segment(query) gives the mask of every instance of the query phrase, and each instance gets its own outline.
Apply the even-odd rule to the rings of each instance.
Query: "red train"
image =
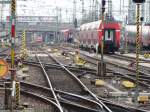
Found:
[[[93,49],[98,49],[100,52],[100,48],[102,39],[102,34],[104,34],[104,52],[108,53],[109,52],[114,52],[118,50],[120,46],[120,41],[121,25],[117,22],[104,22],[104,26],[103,24],[104,29],[102,32],[102,21],[100,20],[101,21],[97,21],[89,23],[84,24],[80,26],[78,33],[78,39],[80,43],[80,47],[88,48]]]
[[[60,38],[64,40],[63,41],[70,43],[74,42],[73,41],[73,36],[74,30],[72,29],[64,29],[66,30],[61,30],[60,32],[60,36],[63,38]]]

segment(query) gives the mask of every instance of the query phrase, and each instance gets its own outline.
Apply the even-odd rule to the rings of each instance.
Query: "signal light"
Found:
[[[106,1],[104,0],[102,0],[102,7],[104,7],[106,3]]]
[[[140,20],[141,22],[144,21],[144,17],[140,17]]]
[[[144,3],[146,1],[144,0],[133,0],[134,3]]]
[[[106,1],[104,0],[102,0],[102,13],[106,12],[105,11],[105,7]]]

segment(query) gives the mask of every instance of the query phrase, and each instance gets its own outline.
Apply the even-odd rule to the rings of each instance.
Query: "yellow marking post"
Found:
[[[13,66],[14,64],[15,53],[14,49],[11,50],[11,54],[12,60],[11,61],[13,62],[11,62]]]
[[[16,0],[12,0],[11,7],[11,12],[14,13],[16,12]]]
[[[135,86],[136,85],[132,82],[128,81],[123,81],[122,84],[124,87],[129,88],[134,88]]]
[[[147,96],[138,96],[138,102],[149,102],[149,97]]]
[[[55,49],[52,51],[57,52],[58,52],[58,49]]]
[[[18,82],[17,81],[15,85],[16,87],[15,97],[16,99],[16,106],[19,106],[20,102],[20,83]]]
[[[145,53],[144,56],[144,58],[147,58],[145,59],[150,58],[150,53]]]
[[[80,58],[79,53],[77,52],[75,52],[74,61],[76,65],[78,65],[83,66],[86,62],[84,59]]]
[[[104,86],[105,84],[106,83],[102,80],[98,79],[95,80],[95,85],[98,86]]]
[[[21,56],[21,58],[26,58],[28,56],[26,46],[26,36],[25,29],[22,34],[22,44],[20,52]]]

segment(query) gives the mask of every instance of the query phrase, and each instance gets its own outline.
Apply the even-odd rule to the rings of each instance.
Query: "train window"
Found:
[[[104,36],[105,40],[113,40],[114,36],[114,30],[105,30],[105,35]]]
[[[110,39],[113,40],[114,32],[113,30],[110,30]]]
[[[91,38],[93,38],[94,37],[92,32],[91,34]]]
[[[105,40],[107,40],[109,36],[108,34],[108,30],[106,30],[105,33]]]

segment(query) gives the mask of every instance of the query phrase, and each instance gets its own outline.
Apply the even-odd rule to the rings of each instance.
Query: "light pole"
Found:
[[[102,36],[101,40],[102,38],[101,43],[101,76],[104,76],[104,67],[103,69],[104,61],[103,57],[104,53],[104,19],[105,7],[106,1],[104,0],[102,0]]]

